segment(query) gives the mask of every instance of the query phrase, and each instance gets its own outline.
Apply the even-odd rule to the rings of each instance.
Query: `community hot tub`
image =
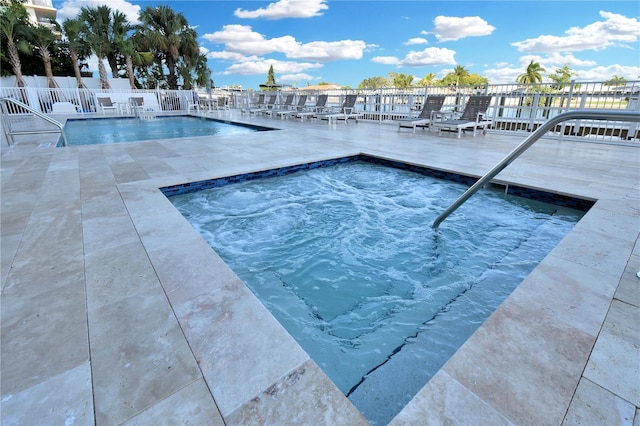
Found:
[[[385,424],[395,416],[511,292],[579,220],[591,202],[515,187],[479,192],[437,232],[430,228],[434,218],[474,180],[470,178],[366,156],[357,156],[163,188],[163,192],[361,412],[372,424]],[[525,197],[512,196],[512,191]]]

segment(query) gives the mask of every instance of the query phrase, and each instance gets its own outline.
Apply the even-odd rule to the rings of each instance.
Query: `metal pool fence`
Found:
[[[629,81],[619,85],[609,85],[604,82],[573,82],[562,84],[553,83],[526,85],[518,84],[492,84],[472,87],[468,86],[448,87],[432,86],[403,89],[391,88],[369,89],[347,89],[320,91],[302,88],[284,88],[278,91],[266,92],[225,88],[218,88],[209,93],[182,90],[80,89],[76,88],[0,87],[0,97],[16,99],[45,114],[67,113],[76,114],[110,114],[133,115],[136,109],[131,107],[131,98],[142,99],[144,108],[158,114],[192,112],[197,104],[200,113],[233,109],[246,109],[256,103],[259,94],[275,95],[280,99],[293,92],[298,95],[307,95],[307,105],[314,105],[319,94],[328,94],[327,107],[339,108],[346,94],[357,94],[356,109],[362,120],[382,123],[418,115],[427,95],[446,95],[442,110],[452,113],[461,112],[470,96],[477,95],[492,95],[492,102],[485,115],[492,123],[488,131],[506,133],[531,133],[549,119],[561,113],[576,110],[640,110],[640,81]],[[577,120],[560,124],[551,131],[561,138],[578,138],[595,142],[628,144],[640,146],[640,126],[636,123],[605,121]],[[9,115],[25,114],[24,110],[16,108],[8,110]],[[104,106],[105,97],[113,102],[113,106]]]

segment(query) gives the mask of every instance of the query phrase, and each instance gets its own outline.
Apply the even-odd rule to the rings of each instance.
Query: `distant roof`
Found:
[[[338,90],[342,89],[342,85],[328,84],[326,85],[318,85],[308,86],[298,87],[298,90],[309,90],[314,91],[333,90]]]

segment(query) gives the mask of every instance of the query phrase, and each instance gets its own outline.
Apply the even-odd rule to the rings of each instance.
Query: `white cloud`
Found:
[[[270,66],[273,66],[276,73],[298,73],[307,70],[321,68],[323,64],[315,63],[305,63],[285,61],[281,61],[272,59],[256,58],[248,58],[247,60],[233,64],[223,71],[222,74],[227,75],[254,75],[267,74]]]
[[[373,58],[372,61],[375,62],[390,65],[394,65],[410,67],[417,67],[439,65],[455,65],[456,63],[454,56],[456,52],[451,49],[430,47],[420,51],[411,51],[402,59],[391,56],[381,56]]]
[[[290,58],[316,60],[325,62],[330,61],[350,59],[362,59],[364,49],[367,47],[365,42],[360,40],[343,40],[333,42],[317,41],[298,45],[294,50],[285,53]]]
[[[521,68],[515,68],[504,65],[493,69],[488,69],[483,72],[483,76],[487,77],[491,84],[511,84],[515,83],[518,76],[525,71]]]
[[[636,80],[640,74],[640,66],[624,66],[617,64],[613,65],[596,67],[586,70],[578,70],[576,80],[583,81],[602,81],[607,80],[616,75],[624,78],[628,80]]]
[[[389,56],[379,56],[371,59],[373,63],[374,62],[379,63],[387,65],[399,65],[401,61],[397,57]]]
[[[600,50],[611,46],[617,43],[636,43],[640,34],[640,22],[635,18],[628,18],[622,15],[601,11],[600,16],[605,20],[592,23],[582,28],[573,27],[565,31],[566,36],[544,35],[534,38],[512,43],[519,51],[530,52],[567,52],[589,50]]]
[[[539,63],[548,70],[552,67],[567,65],[571,67],[576,67],[593,66],[597,64],[596,61],[588,60],[581,60],[570,54],[563,55],[556,52],[550,54],[545,56],[533,55],[525,55],[519,58],[519,62],[523,70],[527,67],[532,60]]]
[[[427,44],[429,44],[428,43],[427,39],[420,37],[415,37],[417,38],[412,38],[408,40],[403,44],[407,45]]]
[[[241,9],[237,9],[234,13],[237,17],[250,19],[257,18],[263,18],[273,20],[288,18],[307,18],[322,15],[322,10],[329,9],[324,0],[278,0],[277,2],[271,3],[265,8],[261,8],[251,11]]]
[[[312,60],[324,62],[347,59],[361,59],[367,46],[365,42],[360,40],[343,40],[330,42],[324,41],[316,41],[308,43],[301,43],[291,36],[285,36],[268,39],[263,35],[252,30],[251,26],[237,25],[225,25],[222,30],[203,35],[204,39],[213,43],[220,43],[225,45],[225,51],[249,55],[262,55],[276,52],[283,53],[288,58]]]
[[[291,84],[296,83],[296,87],[303,87],[298,83],[305,81],[312,81],[320,78],[311,76],[311,75],[303,73],[295,73],[293,74],[284,74],[276,77],[276,81],[281,82],[290,82]]]
[[[62,22],[67,19],[76,18],[80,12],[81,7],[85,7],[94,8],[103,5],[109,6],[111,10],[122,12],[130,23],[135,24],[139,23],[139,16],[141,9],[140,5],[135,5],[125,0],[65,0],[57,10],[56,17],[57,21]]]
[[[456,52],[450,49],[430,47],[418,52],[414,51],[409,52],[402,61],[402,65],[411,67],[416,66],[429,66],[433,65],[456,64],[454,57]]]
[[[483,36],[491,34],[495,28],[483,19],[477,16],[469,17],[457,17],[437,16],[434,20],[434,27],[432,32],[439,41],[452,41],[468,37],[477,36]]]

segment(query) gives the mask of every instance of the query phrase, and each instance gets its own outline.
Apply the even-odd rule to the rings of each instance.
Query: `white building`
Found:
[[[29,15],[32,22],[36,25],[50,25],[49,18],[54,19],[56,18],[56,10],[52,4],[52,0],[26,0],[23,4]]]

